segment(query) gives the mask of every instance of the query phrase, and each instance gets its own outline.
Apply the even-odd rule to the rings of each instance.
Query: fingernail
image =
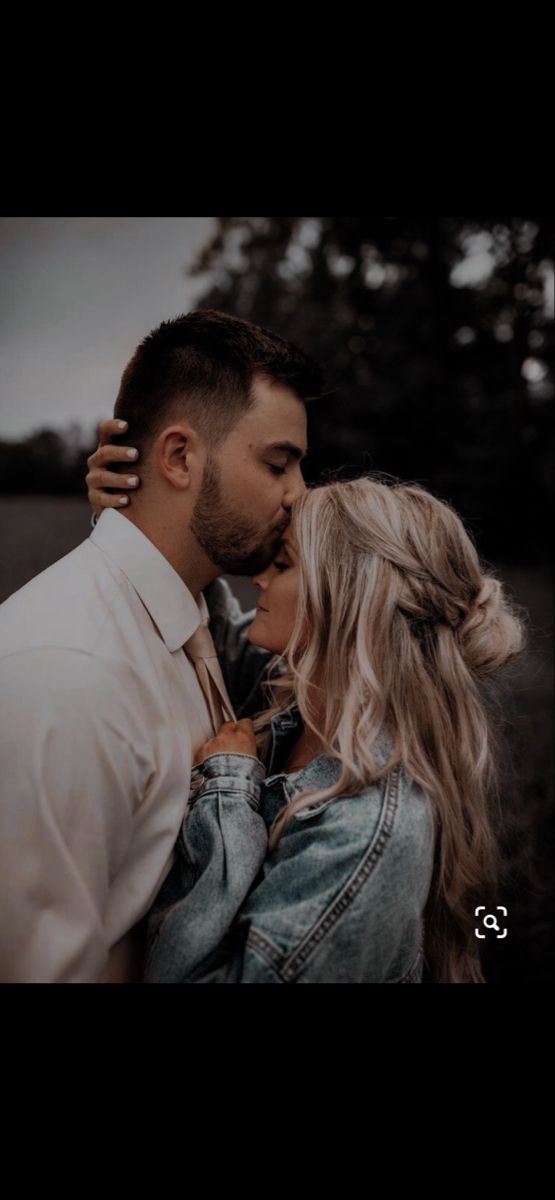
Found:
[[[128,497],[126,496],[122,496],[118,497],[118,503],[121,505],[126,505],[128,502]]]
[[[123,430],[127,428],[128,424],[127,422],[123,420],[119,420],[118,423],[119,428]]]
[[[127,451],[127,456],[131,459],[135,459],[138,455],[138,451],[135,449],[131,449]]]
[[[130,486],[135,486],[138,482],[138,477],[134,476],[130,476],[132,477],[127,477],[127,484]]]

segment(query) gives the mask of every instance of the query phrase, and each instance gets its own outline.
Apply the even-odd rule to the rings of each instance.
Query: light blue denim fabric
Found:
[[[423,971],[423,914],[432,875],[434,852],[434,821],[431,803],[400,766],[360,794],[313,805],[293,816],[274,851],[267,853],[268,832],[277,813],[304,789],[327,787],[340,776],[340,763],[322,755],[297,772],[287,774],[282,769],[303,726],[296,704],[272,720],[272,741],[267,767],[255,757],[227,752],[210,755],[192,771],[189,804],[176,848],[176,860],[150,912],[144,981],[150,983],[380,983],[421,982]],[[252,716],[265,705],[260,685],[272,656],[246,642],[246,632],[254,614],[243,614],[225,581],[219,580],[205,593],[211,614],[211,627],[230,695],[238,716]],[[390,751],[388,739],[382,736],[376,749],[383,762]]]

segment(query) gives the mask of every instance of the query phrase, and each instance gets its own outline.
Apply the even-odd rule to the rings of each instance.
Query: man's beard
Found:
[[[210,560],[224,572],[234,575],[252,575],[264,570],[273,559],[279,542],[279,532],[276,533],[273,545],[260,541],[260,531],[255,523],[233,513],[223,497],[220,485],[220,474],[214,459],[209,457],[204,468],[203,479],[192,517],[190,527],[198,542]]]

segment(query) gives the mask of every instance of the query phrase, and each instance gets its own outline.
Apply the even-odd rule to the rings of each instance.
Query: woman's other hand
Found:
[[[243,719],[237,722],[227,722],[222,725],[217,735],[203,744],[196,753],[193,762],[193,767],[199,764],[209,755],[219,753],[240,753],[257,756],[256,742],[253,723],[250,719]]]

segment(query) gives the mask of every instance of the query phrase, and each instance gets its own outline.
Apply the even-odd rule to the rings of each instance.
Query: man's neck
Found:
[[[153,544],[171,565],[183,581],[197,602],[203,589],[222,573],[207,557],[189,528],[185,528],[178,538],[175,530],[166,522],[144,510],[137,512],[137,505],[134,511],[122,512]]]

